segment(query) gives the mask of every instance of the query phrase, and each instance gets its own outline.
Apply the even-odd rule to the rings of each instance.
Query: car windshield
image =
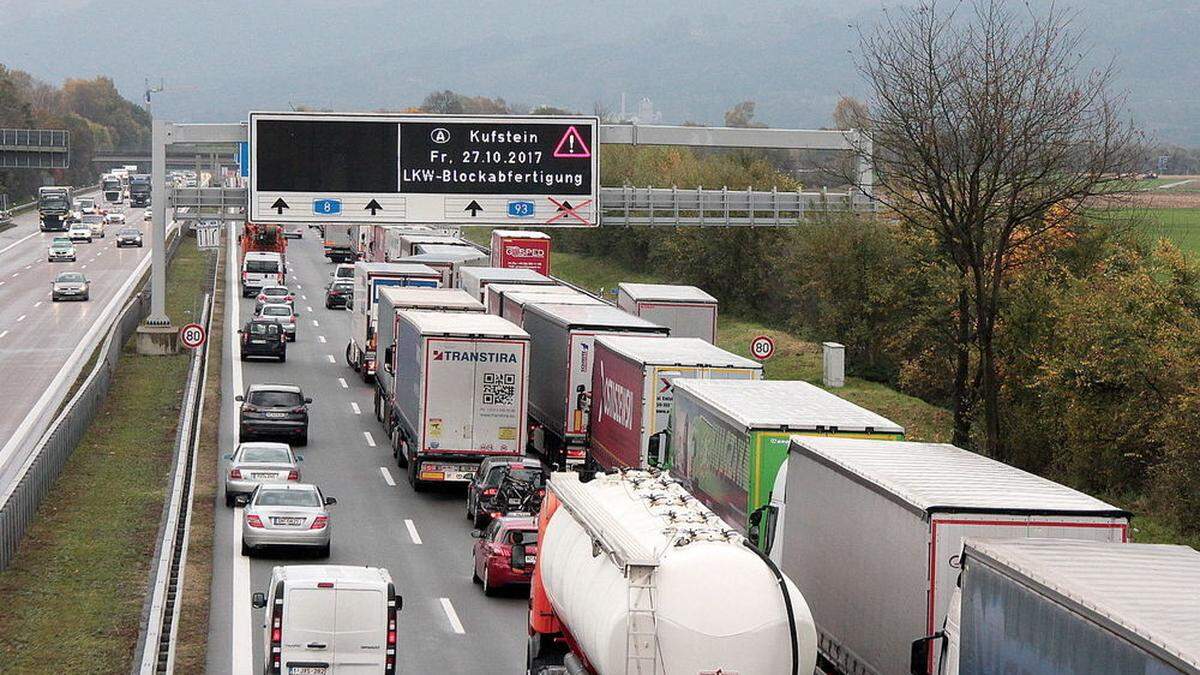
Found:
[[[85,277],[82,273],[74,272],[65,272],[59,274],[56,280],[57,282],[78,283],[85,281]]]
[[[262,314],[265,316],[289,316],[293,313],[287,306],[279,305],[265,305],[262,310]]]
[[[336,277],[347,278],[352,278],[354,274],[353,268],[338,268],[335,273]]]
[[[71,244],[70,239],[63,237],[55,237],[52,241],[52,246],[70,246]]]
[[[125,229],[121,230],[120,235],[127,236],[140,236],[140,231],[136,229],[131,228],[129,229]]]
[[[510,475],[521,481],[540,483],[541,473],[539,470],[527,467],[515,468],[511,468],[506,465],[500,465],[493,468],[489,474],[487,483],[494,486],[499,484],[506,475]]]
[[[243,448],[240,461],[247,462],[280,463],[291,463],[292,459],[289,450],[279,447],[259,447],[251,446]]]
[[[254,322],[249,324],[249,333],[256,335],[278,335],[280,330],[280,329],[277,323]]]
[[[269,260],[247,260],[245,263],[245,271],[256,273],[278,273],[278,262]]]
[[[251,392],[248,398],[248,402],[253,405],[267,407],[296,407],[303,404],[303,398],[298,392],[260,390]]]
[[[332,289],[341,292],[346,292],[352,290],[352,284],[348,283],[342,282],[340,283],[335,283],[332,287]]]
[[[260,490],[254,505],[261,506],[283,506],[306,507],[316,507],[321,506],[321,502],[315,490],[283,490],[273,489],[271,490]]]

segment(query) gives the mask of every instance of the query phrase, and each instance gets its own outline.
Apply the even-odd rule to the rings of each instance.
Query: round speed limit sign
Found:
[[[769,336],[763,335],[759,335],[752,339],[750,346],[750,351],[753,357],[759,360],[767,360],[773,355],[775,348],[774,342]]]
[[[179,334],[182,342],[184,346],[192,349],[196,349],[203,345],[206,339],[206,331],[200,324],[190,323],[181,328]]]

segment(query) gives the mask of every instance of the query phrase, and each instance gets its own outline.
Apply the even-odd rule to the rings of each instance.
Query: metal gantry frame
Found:
[[[786,226],[799,224],[811,212],[874,211],[871,137],[861,131],[783,129],[621,124],[600,124],[598,143],[612,145],[640,145],[799,150],[828,150],[854,153],[856,160],[856,185],[848,192],[707,189],[703,188],[601,187],[600,199],[601,225],[726,226]],[[147,325],[171,325],[165,313],[165,262],[164,249],[167,205],[166,166],[167,146],[248,142],[247,123],[203,124],[180,124],[154,119],[152,127],[152,285],[151,310]],[[244,204],[245,189],[199,188],[174,190],[174,207],[189,209],[184,218],[245,219],[230,208],[240,200]]]

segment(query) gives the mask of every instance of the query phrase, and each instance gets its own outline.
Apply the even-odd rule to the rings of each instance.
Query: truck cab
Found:
[[[274,567],[267,591],[252,594],[252,607],[265,610],[262,637],[264,661],[261,673],[319,673],[323,675],[369,672],[396,673],[397,616],[403,605],[388,570],[381,568],[329,565],[289,565]]]

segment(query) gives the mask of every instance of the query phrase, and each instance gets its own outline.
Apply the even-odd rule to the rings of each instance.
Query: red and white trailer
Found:
[[[718,300],[696,286],[658,284],[618,283],[617,306],[625,311],[671,329],[672,337],[697,337],[715,344],[717,339]]]
[[[532,269],[546,276],[550,276],[550,265],[551,237],[545,233],[534,231],[510,230],[493,230],[491,238],[491,267]]]

